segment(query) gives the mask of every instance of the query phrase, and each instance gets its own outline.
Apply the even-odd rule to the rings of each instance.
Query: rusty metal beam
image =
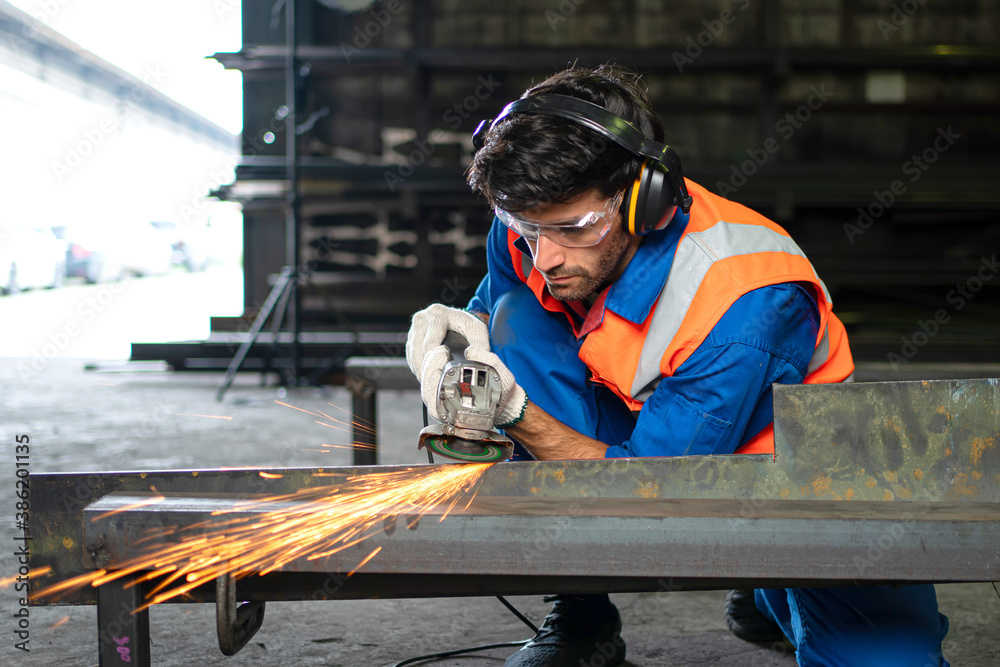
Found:
[[[383,529],[359,544],[319,560],[296,559],[279,568],[282,572],[348,572],[375,547],[382,547],[378,557],[365,565],[365,572],[422,577],[430,575],[490,575],[501,571],[541,577],[558,576],[603,578],[606,590],[614,590],[615,578],[704,578],[725,587],[732,581],[766,580],[784,586],[801,586],[803,581],[827,583],[930,581],[991,581],[1000,571],[1000,516],[994,503],[891,503],[867,501],[759,501],[750,506],[736,500],[685,500],[654,498],[502,498],[478,496],[465,510],[455,510],[441,523],[441,511],[431,511],[418,521],[388,514]],[[242,510],[240,498],[173,496],[153,505],[140,505],[148,496],[113,494],[91,505],[84,513],[87,544],[101,555],[91,566],[113,569],[129,559],[177,540],[173,527],[199,526],[185,534],[192,539],[217,531],[220,522],[253,521],[265,512],[295,510],[297,502],[268,503]]]
[[[911,500],[1000,503],[1000,380],[996,379],[861,383],[830,385],[774,385],[776,447],[779,455],[777,468],[768,475],[769,490],[789,488],[790,497],[811,496],[838,499],[866,498],[888,501]]]
[[[849,519],[835,527],[836,517],[819,515],[845,542],[849,559],[885,535],[898,505],[929,514],[912,522],[920,535],[939,540],[942,554],[949,547],[931,533],[968,539],[971,546],[1000,552],[992,523],[962,517],[967,508],[973,515],[980,503],[1000,504],[1000,391],[996,380],[947,381],[774,387],[777,456],[719,456],[599,461],[497,463],[486,473],[479,490],[480,498],[527,499],[685,499],[685,504],[716,499],[730,502],[726,518],[665,516],[658,520],[658,529],[696,532],[699,524],[713,521],[716,528],[703,535],[702,549],[712,549],[712,535],[726,535],[742,545],[743,533],[727,528],[734,522],[774,521],[776,525],[797,521],[806,533],[814,519],[759,514],[770,501],[814,503],[818,511],[825,500],[840,503],[878,502],[889,513]],[[164,494],[202,496],[207,494],[274,495],[329,484],[349,476],[404,467],[312,469],[269,469],[281,479],[262,478],[257,470],[169,471],[32,475],[31,567],[52,566],[53,572],[39,582],[39,586],[87,572],[95,563],[84,536],[84,508],[113,493],[146,493],[153,486]],[[527,540],[527,530],[537,536],[555,524],[551,515],[519,518],[511,526],[512,534],[503,539]],[[587,531],[599,524],[614,529],[627,521],[599,514],[593,517],[567,516]],[[957,578],[942,569],[934,575],[966,581],[995,566],[985,560]],[[63,604],[95,603],[95,591],[89,588],[66,595]],[[498,525],[501,518],[489,514],[463,517],[470,525]],[[406,575],[358,575],[351,581],[383,582]],[[508,582],[519,574],[472,577],[481,582]],[[371,593],[382,584],[352,584],[341,588]],[[421,586],[399,583],[395,590],[421,594]],[[911,543],[906,536],[894,542],[902,555]],[[622,543],[618,559],[628,555],[630,545]],[[932,516],[938,510],[950,513],[948,520]],[[522,577],[517,585],[530,587],[531,577]],[[623,576],[619,582],[649,579]],[[254,583],[262,590],[268,587],[263,580]],[[35,604],[52,604],[55,600],[36,600]],[[813,533],[819,544],[824,534]]]

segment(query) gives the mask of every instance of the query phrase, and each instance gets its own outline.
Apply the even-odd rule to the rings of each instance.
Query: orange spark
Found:
[[[317,417],[322,416],[313,412],[288,404],[278,400],[274,400],[277,404],[297,410]]]
[[[353,412],[329,402],[328,401],[328,405],[329,405],[348,414],[352,416],[352,420],[356,423],[364,423],[370,427],[374,428],[375,424],[367,420],[359,419],[354,417]]]
[[[352,426],[373,433],[377,432],[374,426],[370,426],[357,420],[352,421],[350,424],[327,415],[325,412],[318,410],[319,413],[332,422],[346,426]]]
[[[152,497],[114,509],[96,516],[91,519],[92,522],[97,521],[122,512],[158,503],[164,500],[164,496],[161,495]]]
[[[212,519],[170,529],[176,542],[156,545],[168,531],[142,538],[146,551],[115,565],[115,570],[99,570],[56,583],[36,592],[32,597],[41,598],[89,585],[96,586],[123,578],[127,587],[142,581],[154,581],[140,609],[178,597],[227,573],[236,578],[276,571],[297,560],[317,560],[348,549],[381,532],[384,518],[390,515],[420,516],[443,507],[443,520],[463,498],[474,495],[480,479],[491,464],[467,464],[463,465],[427,466],[394,471],[357,474],[344,478],[342,474],[328,473],[340,477],[335,486],[304,488],[293,493],[255,498],[233,504],[233,508],[211,512]],[[377,547],[350,572],[357,572],[381,551]]]
[[[314,420],[314,422],[323,426],[337,430],[339,430],[346,431],[347,429],[342,428],[316,420]]]
[[[268,473],[264,471],[259,471],[258,474],[261,477],[267,479],[279,479],[283,478],[283,474]]]
[[[374,450],[378,448],[376,446],[368,443],[354,443],[349,445],[329,444],[320,445],[323,447],[345,449],[351,450],[356,449],[363,449]],[[303,451],[315,451],[325,453],[329,453],[329,449],[325,450],[311,449],[306,449]]]
[[[47,631],[51,631],[54,630],[68,622],[70,618],[68,615],[63,617],[47,628]]]
[[[322,422],[323,421],[314,420],[317,424],[336,430],[347,432],[353,432],[353,428],[346,428],[348,425],[337,420],[332,420],[343,426],[339,426]],[[372,434],[376,434],[376,430],[359,424],[355,424],[356,427],[361,430]]]
[[[156,569],[134,579],[123,586],[123,588],[127,589],[145,581],[147,581],[177,569],[175,565],[169,565],[164,567]]]
[[[31,594],[31,599],[37,599],[65,591],[80,588],[91,584],[94,580],[99,578],[107,573],[103,569],[82,574],[56,583],[42,589]]]
[[[381,551],[382,547],[380,546],[375,549],[367,556],[352,570],[347,574],[347,577],[351,577],[376,555]]]
[[[28,579],[36,579],[49,573],[52,571],[51,566],[43,566],[43,567],[32,569],[28,575]],[[6,588],[20,579],[24,581],[24,575],[16,575],[10,577],[0,578],[0,588]]]

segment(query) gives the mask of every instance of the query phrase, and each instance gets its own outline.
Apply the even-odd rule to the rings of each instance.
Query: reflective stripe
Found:
[[[533,268],[533,261],[530,255],[525,253],[521,253],[521,266],[523,275],[527,278]]]
[[[662,374],[648,384],[637,394],[633,398],[638,401],[645,402],[651,397],[662,380]]]
[[[704,231],[688,233],[680,241],[667,279],[658,299],[638,362],[630,392],[633,399],[661,375],[660,362],[681,326],[699,288],[714,262],[736,256],[766,252],[781,252],[805,258],[804,254],[791,238],[761,225],[733,223],[720,221]]]
[[[828,360],[829,354],[829,326],[824,330],[824,334],[816,348],[808,366],[805,376],[808,376]],[[638,401],[645,402],[651,397],[662,380],[662,375],[658,375],[654,380],[641,389],[639,393],[635,394],[633,398]],[[854,376],[852,372],[843,382],[854,382]]]
[[[827,303],[832,303],[832,298],[824,282],[820,279],[813,266],[812,270],[816,280],[822,289],[825,299]]]
[[[828,360],[830,346],[829,337],[829,326],[826,326],[822,337],[818,344],[810,361],[806,372],[806,376],[811,374],[824,363]]]

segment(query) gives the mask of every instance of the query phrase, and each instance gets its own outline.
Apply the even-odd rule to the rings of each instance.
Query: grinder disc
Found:
[[[505,460],[511,456],[513,446],[481,440],[473,441],[451,436],[438,435],[424,439],[421,444],[440,456],[458,461],[469,462],[491,463]]]

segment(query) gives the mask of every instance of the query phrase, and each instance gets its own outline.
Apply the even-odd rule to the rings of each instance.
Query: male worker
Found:
[[[664,131],[637,76],[616,66],[566,69],[533,87],[477,134],[478,150],[467,174],[471,187],[486,198],[497,214],[488,238],[488,273],[465,311],[436,304],[414,315],[407,343],[408,362],[421,381],[422,396],[433,414],[438,383],[449,353],[442,343],[446,330],[462,332],[470,344],[465,357],[495,366],[502,378],[501,407],[496,425],[518,443],[513,459],[565,459],[773,452],[772,383],[849,382],[854,369],[844,327],[832,312],[829,294],[802,252],[782,228],[757,213],[715,195],[681,175],[679,158],[662,143]],[[933,586],[733,591],[727,601],[727,621],[738,638],[768,642],[785,636],[795,645],[799,665],[911,665],[915,667],[946,665],[939,650],[948,620],[938,613]],[[507,659],[506,667],[575,667],[592,664],[601,649],[602,664],[620,665],[626,656],[618,611],[606,595],[560,595],[535,639]]]

